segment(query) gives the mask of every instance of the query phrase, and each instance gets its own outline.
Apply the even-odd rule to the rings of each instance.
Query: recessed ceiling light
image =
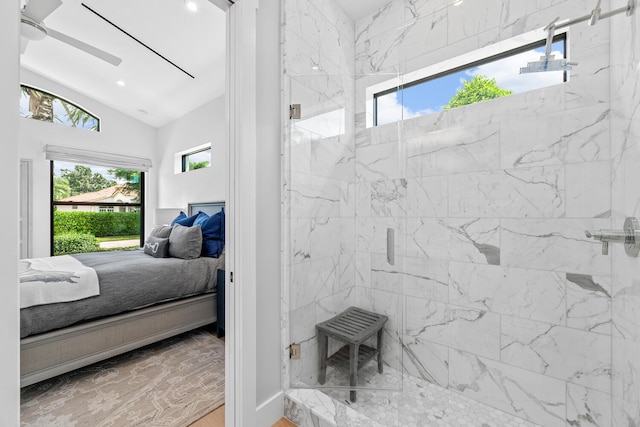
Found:
[[[125,81],[121,80],[117,80],[116,83],[117,85],[123,87],[121,86],[125,86]]]
[[[463,0],[454,0],[452,4],[455,6],[458,6],[462,4],[463,2]]]
[[[198,10],[198,6],[196,2],[193,0],[186,0],[185,5],[189,10],[194,12]]]

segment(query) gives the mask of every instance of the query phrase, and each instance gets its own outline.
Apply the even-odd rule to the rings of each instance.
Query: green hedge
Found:
[[[70,212],[54,211],[54,236],[71,233],[90,234],[97,237],[117,236],[136,235],[140,235],[140,212]]]
[[[54,235],[54,255],[59,255],[76,253],[93,252],[99,250],[99,243],[96,237],[90,234],[74,233],[66,233],[68,234]]]

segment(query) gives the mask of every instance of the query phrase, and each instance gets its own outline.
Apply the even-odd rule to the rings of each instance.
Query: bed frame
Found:
[[[217,293],[211,293],[169,302],[88,322],[65,328],[28,337],[21,339],[20,384],[24,387],[103,360],[217,321]],[[201,203],[189,205],[189,212],[199,210],[218,211],[225,203]],[[224,288],[224,279],[216,286]]]
[[[21,387],[29,385],[129,351],[190,330],[216,322],[216,294],[212,293],[193,297],[146,308],[62,329],[21,339]]]

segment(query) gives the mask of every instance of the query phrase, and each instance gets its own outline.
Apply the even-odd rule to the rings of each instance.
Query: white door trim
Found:
[[[225,426],[230,427],[257,426],[256,413],[256,283],[257,279],[256,258],[256,149],[256,102],[257,98],[256,75],[256,35],[258,0],[239,0],[228,10],[227,33],[227,92],[229,129],[228,160],[229,180],[227,192],[227,211],[226,234],[229,238],[226,249],[226,328],[228,332],[226,344]]]
[[[19,199],[19,206],[20,232],[19,236],[20,238],[19,257],[22,259],[32,257],[32,238],[33,222],[32,218],[33,206],[32,198],[33,186],[32,179],[33,159],[20,159]]]

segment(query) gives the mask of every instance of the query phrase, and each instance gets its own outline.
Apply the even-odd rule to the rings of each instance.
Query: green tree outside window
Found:
[[[116,184],[116,181],[109,180],[99,173],[93,173],[90,167],[79,165],[75,165],[74,170],[64,169],[61,172],[61,176],[68,181],[71,192],[70,196],[81,194],[98,191],[107,188]]]
[[[496,83],[494,78],[489,79],[486,75],[476,75],[469,81],[465,81],[462,88],[453,96],[447,105],[443,106],[443,110],[449,110],[456,107],[472,104],[487,100],[494,99],[510,95],[514,92],[513,91],[500,88]]]
[[[192,170],[209,167],[210,163],[209,161],[201,161],[199,162],[189,162],[189,169],[187,170]]]

